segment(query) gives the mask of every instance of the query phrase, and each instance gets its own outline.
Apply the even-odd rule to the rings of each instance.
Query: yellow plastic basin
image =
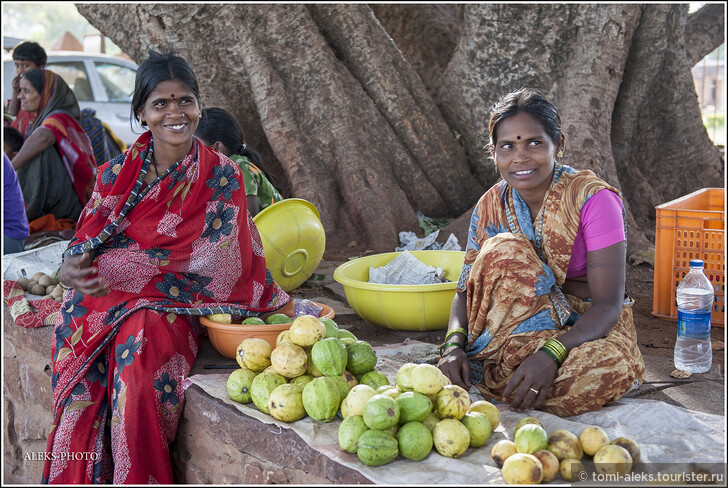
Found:
[[[266,264],[276,282],[287,292],[295,289],[308,279],[318,267],[324,253],[326,240],[324,229],[316,207],[305,199],[291,198],[275,203],[258,213],[253,219],[260,234],[266,258]]]
[[[391,329],[418,331],[442,329],[447,327],[451,305],[464,259],[464,251],[423,250],[410,252],[418,259],[428,265],[442,268],[446,272],[445,277],[452,282],[427,285],[388,285],[368,283],[369,267],[379,267],[385,265],[400,254],[399,252],[383,253],[356,259],[338,266],[334,272],[334,279],[343,285],[347,301],[353,310],[362,318],[368,322]]]

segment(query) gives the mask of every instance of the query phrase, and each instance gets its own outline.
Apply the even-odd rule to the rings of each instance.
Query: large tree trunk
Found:
[[[205,106],[244,107],[234,111],[248,134],[258,135],[252,147],[261,147],[260,131],[250,130],[250,123],[259,124],[270,151],[261,150],[267,161],[277,160],[290,184],[290,195],[306,199],[318,206],[329,239],[349,239],[360,236],[374,248],[389,250],[397,244],[398,231],[418,228],[416,210],[435,217],[457,216],[464,212],[484,188],[472,181],[464,154],[415,71],[410,66],[366,5],[185,5],[79,5],[79,11],[139,62],[145,57],[146,48],[176,47],[188,58],[199,78]]]
[[[144,59],[147,48],[176,47],[189,60],[199,77],[204,105],[225,107],[239,119],[251,146],[260,152],[269,170],[284,187],[284,194],[310,200],[320,209],[330,242],[345,242],[354,237],[378,250],[393,248],[400,230],[417,230],[416,210],[433,217],[460,216],[450,228],[463,240],[472,208],[479,195],[499,178],[489,158],[487,124],[492,104],[505,92],[524,86],[539,87],[561,112],[567,147],[564,163],[592,171],[623,191],[628,215],[629,240],[633,247],[646,247],[654,230],[654,206],[701,187],[722,185],[724,161],[704,130],[690,74],[691,60],[716,42],[716,24],[723,30],[723,17],[714,14],[707,28],[697,27],[706,17],[693,14],[688,25],[687,5],[591,4],[516,4],[418,5],[310,4],[306,5],[78,4],[79,12],[137,61]],[[710,37],[693,35],[710,27]]]
[[[484,148],[488,142],[486,123],[491,105],[506,91],[523,86],[539,87],[560,110],[566,139],[565,163],[580,169],[589,169],[623,191],[627,212],[629,241],[633,250],[649,246],[654,232],[654,206],[702,187],[723,185],[723,163],[721,154],[709,139],[703,126],[696,93],[692,84],[684,40],[687,5],[497,5],[484,4],[465,6],[463,33],[456,53],[442,78],[437,98],[451,127],[463,134],[463,140],[472,170],[493,182],[498,178]],[[465,236],[469,215],[464,215],[445,230]]]

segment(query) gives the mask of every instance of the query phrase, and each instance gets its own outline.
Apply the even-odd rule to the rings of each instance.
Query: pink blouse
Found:
[[[586,275],[586,252],[602,249],[619,242],[625,241],[625,231],[622,213],[622,202],[618,195],[607,189],[602,189],[592,196],[582,207],[579,227],[576,235],[566,276],[568,278],[580,277]]]

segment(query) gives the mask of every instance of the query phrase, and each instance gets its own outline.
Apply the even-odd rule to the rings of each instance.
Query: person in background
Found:
[[[24,207],[23,195],[15,172],[7,154],[3,154],[4,165],[3,170],[3,177],[4,181],[3,192],[3,254],[8,254],[20,252],[24,250],[25,241],[29,235],[29,226]]]
[[[27,137],[21,149],[12,160],[13,167],[17,172],[26,205],[26,211],[29,222],[51,213],[57,219],[77,219],[90,194],[96,169],[93,151],[90,141],[78,122],[80,111],[74,94],[61,77],[45,68],[26,71],[20,81],[20,95],[21,109],[32,114],[37,114],[31,135]]]
[[[223,109],[214,107],[203,110],[203,116],[199,124],[195,135],[203,144],[216,150],[233,160],[240,168],[243,174],[249,211],[253,216],[270,205],[283,199],[283,198],[261,169],[262,163],[259,156],[245,144],[242,131],[238,123],[232,115]]]
[[[454,383],[467,389],[474,383],[486,398],[509,403],[511,410],[541,409],[561,417],[601,409],[604,404],[618,399],[644,379],[645,367],[636,339],[631,300],[625,295],[626,233],[620,192],[587,170],[579,171],[558,162],[563,153],[565,141],[558,110],[535,89],[522,89],[505,95],[494,107],[489,124],[491,154],[502,179],[481,197],[472,215],[464,263],[451,309],[450,319],[438,366]]]
[[[22,147],[24,140],[19,131],[9,126],[4,126],[3,131],[4,132],[3,137],[4,152],[11,161]]]
[[[149,51],[149,57],[138,66],[132,103],[132,114],[147,130],[126,152],[99,167],[92,199],[86,204],[58,272],[59,286],[68,287],[55,326],[55,338],[52,348],[53,423],[47,442],[47,452],[90,452],[98,455],[70,460],[46,457],[42,482],[51,483],[173,484],[169,445],[174,440],[184,404],[183,380],[188,376],[199,349],[201,328],[198,316],[225,312],[243,317],[258,316],[268,312],[293,310],[294,302],[275,282],[267,268],[260,236],[248,211],[239,167],[228,158],[199,143],[193,136],[202,115],[197,78],[188,63],[176,53]]]
[[[84,131],[91,141],[97,166],[99,166],[126,150],[126,146],[113,132],[110,127],[98,118],[94,109],[86,108],[80,111],[80,124]]]
[[[20,90],[20,82],[25,72],[35,69],[44,68],[47,62],[47,55],[45,51],[38,43],[30,41],[24,41],[17,45],[13,51],[12,55],[14,62],[16,74],[12,81],[12,93],[11,97],[8,101],[8,113],[16,118],[10,125],[21,133],[24,139],[28,138],[32,131],[37,113],[28,112],[22,109],[19,98]]]

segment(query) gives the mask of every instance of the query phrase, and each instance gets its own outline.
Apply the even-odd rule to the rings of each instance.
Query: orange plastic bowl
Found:
[[[237,348],[242,341],[249,338],[258,338],[266,340],[273,347],[275,347],[277,337],[281,332],[289,329],[292,323],[256,325],[229,324],[212,321],[203,316],[199,320],[207,329],[210,340],[214,348],[222,355],[229,358],[235,358]],[[323,308],[318,318],[334,318],[335,314],[332,308],[324,304],[316,303]],[[291,314],[285,312],[281,310],[270,313],[285,313],[293,318]]]

